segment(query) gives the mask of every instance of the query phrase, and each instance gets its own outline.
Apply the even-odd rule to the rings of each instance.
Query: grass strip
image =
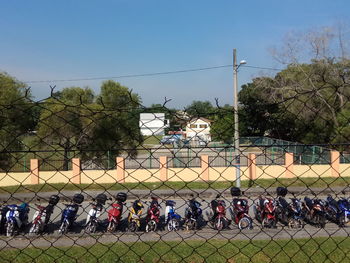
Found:
[[[38,263],[57,262],[92,262],[165,262],[169,263],[178,262],[206,262],[211,263],[230,262],[234,263],[247,262],[350,262],[350,237],[330,237],[328,238],[314,238],[304,239],[247,241],[221,240],[196,241],[148,242],[103,244],[98,244],[88,247],[75,246],[68,248],[57,248],[53,247],[40,249],[40,248],[13,249],[0,251],[0,260],[3,262],[34,262]]]
[[[127,191],[136,189],[153,190],[159,189],[178,190],[185,189],[189,190],[198,189],[228,189],[233,186],[235,186],[235,181],[222,181],[208,182],[194,181],[192,182],[151,182],[125,183],[121,184],[119,183],[97,184],[66,184],[62,183],[52,184],[48,183],[35,185],[24,185],[0,187],[0,193],[7,193],[11,194],[15,193],[32,192],[52,192],[66,190],[78,191],[81,190],[123,190]],[[322,188],[343,186],[345,187],[350,184],[350,177],[340,177],[336,178],[330,177],[312,177],[308,178],[288,178],[266,179],[259,179],[252,181],[242,181],[242,188],[259,187],[264,188],[281,186],[292,187]]]

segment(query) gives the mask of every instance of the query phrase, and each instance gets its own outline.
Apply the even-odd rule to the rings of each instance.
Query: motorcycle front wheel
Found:
[[[196,230],[197,228],[197,222],[198,221],[194,220],[191,219],[187,221],[186,224],[186,229],[187,231],[192,230]]]
[[[252,224],[251,219],[247,217],[244,217],[240,219],[238,223],[238,227],[240,230],[248,228],[250,228]]]
[[[177,231],[179,228],[179,224],[178,220],[174,219],[172,219],[168,222],[167,229],[168,227],[168,231]]]
[[[29,234],[33,234],[38,235],[40,231],[40,225],[37,223],[33,223],[29,231]]]
[[[8,222],[6,228],[6,235],[9,237],[14,235],[14,229],[15,227],[13,222]]]
[[[221,231],[221,230],[226,228],[227,226],[227,221],[223,218],[220,218],[216,219],[216,220],[214,225],[216,230]]]
[[[110,221],[107,228],[107,231],[112,233],[113,232],[116,230],[116,225],[114,221]]]
[[[92,221],[90,221],[85,228],[85,232],[89,234],[91,233],[95,233],[96,231],[96,224]]]
[[[132,220],[133,221],[129,222],[129,226],[128,227],[129,231],[134,232],[136,232],[137,228],[137,224],[136,221]]]
[[[320,214],[316,214],[315,217],[315,223],[318,227],[323,228],[324,228],[326,223],[325,221],[325,217]]]
[[[63,234],[67,233],[68,229],[68,225],[67,221],[63,221],[58,231],[58,233],[62,235]]]
[[[158,230],[157,229],[157,223],[153,220],[151,220],[147,223],[146,228],[146,232],[150,232]]]

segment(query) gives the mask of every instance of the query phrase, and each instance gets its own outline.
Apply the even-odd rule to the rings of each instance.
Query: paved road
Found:
[[[89,202],[84,202],[80,210],[76,225],[67,235],[63,236],[58,235],[57,230],[59,226],[60,215],[64,205],[60,203],[52,216],[53,223],[50,227],[50,232],[41,236],[35,237],[31,237],[26,234],[19,235],[11,238],[4,237],[0,237],[0,248],[22,248],[30,246],[39,247],[48,247],[50,246],[61,247],[76,245],[92,245],[96,243],[130,242],[143,241],[155,241],[160,239],[164,241],[171,240],[196,240],[219,239],[244,240],[257,239],[262,240],[281,239],[300,238],[338,236],[349,236],[350,232],[350,227],[339,228],[338,226],[329,222],[323,230],[310,225],[306,225],[304,229],[297,230],[288,228],[278,225],[277,229],[261,229],[261,225],[254,222],[254,229],[240,231],[235,225],[231,225],[229,229],[219,232],[212,229],[207,225],[204,224],[200,230],[196,231],[187,231],[181,230],[177,232],[169,232],[162,230],[155,233],[146,233],[142,231],[134,233],[127,232],[125,219],[128,212],[126,208],[123,215],[124,221],[124,226],[120,230],[113,234],[105,233],[104,230],[107,225],[102,225],[96,234],[90,235],[84,233],[83,225],[88,211],[90,210],[90,206]],[[182,217],[187,206],[185,201],[181,199],[177,199],[177,211]],[[203,200],[197,200],[202,202],[204,218],[207,219],[206,212],[210,211],[209,206],[210,198]],[[105,211],[100,217],[105,223],[107,216]],[[162,214],[164,214],[165,203],[162,203]],[[252,209],[252,203],[255,199],[248,199]],[[30,218],[32,217],[35,209],[31,209]],[[129,200],[127,207],[132,206]],[[249,214],[254,215],[251,209]],[[318,196],[322,199],[326,196]],[[145,208],[149,205],[145,203]],[[106,205],[107,210],[109,205]]]

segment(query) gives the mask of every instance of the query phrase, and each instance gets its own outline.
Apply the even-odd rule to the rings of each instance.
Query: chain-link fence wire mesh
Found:
[[[169,109],[167,100],[162,104],[144,107],[138,95],[114,81],[105,81],[98,96],[88,88],[66,88],[60,91],[52,89],[50,98],[35,102],[29,88],[5,74],[1,74],[0,97],[0,177],[1,219],[0,262],[246,262],[344,262],[349,261],[349,229],[347,225],[350,217],[349,186],[349,73],[347,65],[333,73],[320,61],[314,68],[304,68],[308,73],[294,82],[287,76],[278,76],[274,79],[256,79],[240,91],[239,124],[240,130],[239,159],[234,153],[234,110],[228,105],[197,103],[185,109]],[[242,188],[237,190],[237,169]]]

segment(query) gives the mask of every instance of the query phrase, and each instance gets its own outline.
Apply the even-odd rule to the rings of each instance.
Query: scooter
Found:
[[[131,208],[130,209],[128,219],[128,227],[129,231],[134,232],[140,229],[141,224],[141,220],[142,210],[144,206],[140,200],[135,200]]]
[[[252,218],[249,215],[249,207],[248,202],[246,199],[234,198],[232,204],[232,208],[231,213],[233,222],[237,225],[240,230],[248,228],[251,229],[253,228],[252,222]]]
[[[186,228],[186,230],[196,230],[198,227],[199,223],[202,218],[202,213],[201,204],[193,198],[188,201],[188,206],[185,211],[185,220],[184,224]]]
[[[115,199],[116,199],[116,202],[111,204],[112,208],[109,210],[108,211],[108,224],[107,231],[110,232],[114,232],[120,224],[121,219],[123,211],[124,203],[127,199],[127,194],[125,193],[119,192],[121,193],[118,193]]]
[[[303,228],[305,224],[304,223],[304,218],[302,212],[301,204],[301,200],[297,198],[293,197],[295,198],[291,198],[291,202],[288,207],[288,227],[291,228]]]
[[[339,226],[344,226],[349,222],[350,216],[350,204],[348,200],[346,198],[342,197],[338,201],[338,205],[341,211],[341,216],[339,218]]]
[[[6,214],[6,222],[5,226],[6,230],[6,235],[9,236],[13,236],[17,230],[18,231],[19,231],[25,227],[28,223],[28,221],[29,207],[27,203],[23,203],[19,206],[15,205],[8,205],[8,210]]]
[[[99,194],[94,200],[93,198],[93,202],[89,204],[92,206],[92,207],[89,212],[86,221],[85,232],[88,233],[95,233],[98,225],[99,223],[99,218],[101,214],[107,198],[105,194]]]
[[[58,231],[59,234],[63,234],[67,233],[69,228],[72,226],[76,219],[79,208],[84,200],[84,196],[80,194],[75,194],[70,204],[64,204],[66,207],[63,211],[61,219],[61,223],[60,227]]]
[[[176,202],[172,200],[167,200],[166,202],[166,206],[165,213],[166,223],[168,231],[175,231],[179,230],[180,226],[181,217],[180,215],[176,213],[176,207],[175,209]]]
[[[252,229],[253,227],[252,223],[252,219],[249,215],[249,207],[248,202],[247,200],[243,198],[238,198],[245,192],[241,192],[241,190],[237,187],[232,187],[231,190],[231,195],[234,197],[232,203],[232,209],[230,208],[229,210],[231,214],[232,219],[235,224],[239,226],[237,227],[242,230],[243,229],[248,228]]]
[[[214,224],[213,222],[214,229],[219,230],[219,231],[228,227],[229,223],[229,221],[226,216],[226,204],[224,200],[218,200],[217,203],[217,205],[215,209],[216,213],[216,217],[214,219]]]
[[[275,212],[276,211],[276,207],[273,199],[271,198],[264,198],[260,197],[258,201],[254,206],[255,217],[258,222],[260,222],[262,227],[275,228],[276,226],[277,220]]]
[[[160,214],[160,206],[156,197],[152,197],[152,201],[149,208],[148,209],[146,219],[146,232],[156,231],[158,227],[160,219],[159,220]]]
[[[2,234],[6,234],[6,228],[5,230],[6,222],[6,215],[9,209],[7,205],[5,204],[3,204],[0,209],[0,233]]]
[[[343,212],[340,208],[337,201],[330,195],[328,195],[326,199],[325,206],[325,215],[328,220],[341,226],[342,225],[344,220],[341,217],[343,216]]]
[[[58,203],[60,198],[56,195],[52,195],[49,200],[49,204],[47,206],[43,206],[39,204],[35,204],[38,210],[34,213],[31,227],[29,231],[29,234],[38,234],[44,232],[45,228],[49,222],[50,220],[51,215],[53,212],[54,208],[57,204]],[[40,201],[40,199],[37,200]]]
[[[304,216],[305,214],[305,221],[309,223],[313,224],[321,228],[324,228],[326,223],[325,204],[323,200],[319,199],[313,199],[313,200],[305,196],[304,201],[302,208],[303,214]]]
[[[288,209],[289,205],[285,198],[288,192],[287,188],[283,187],[277,187],[276,189],[277,197],[275,201],[276,211],[275,209],[275,214],[278,221],[284,225],[288,225],[289,221],[288,213]]]

